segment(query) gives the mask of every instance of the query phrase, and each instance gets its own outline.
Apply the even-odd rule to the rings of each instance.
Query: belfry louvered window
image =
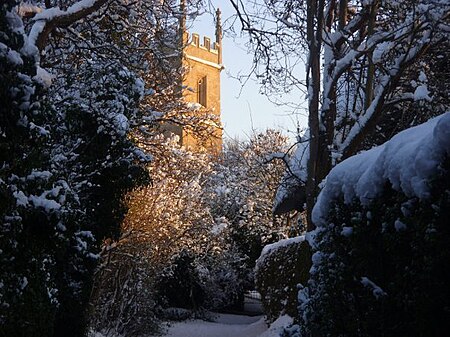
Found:
[[[205,107],[207,107],[207,78],[206,76],[198,80],[197,97],[197,99],[198,103]]]

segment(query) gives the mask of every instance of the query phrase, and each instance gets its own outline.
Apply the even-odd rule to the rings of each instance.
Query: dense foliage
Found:
[[[224,223],[228,228],[232,239],[238,250],[248,258],[247,266],[252,269],[264,246],[277,241],[290,235],[295,236],[299,231],[296,214],[289,214],[282,216],[272,215],[272,202],[281,177],[285,169],[285,164],[281,159],[289,149],[288,138],[278,131],[269,129],[264,132],[256,133],[246,142],[232,141],[225,145],[224,153],[215,167],[216,174],[210,181],[210,190],[215,194],[211,199],[211,207],[214,217]]]
[[[0,206],[2,221],[0,241],[1,245],[1,265],[0,276],[1,292],[0,331],[2,335],[14,335],[17,326],[21,329],[24,336],[34,332],[39,336],[51,335],[53,326],[46,323],[53,320],[56,313],[56,273],[47,274],[55,263],[55,252],[62,243],[64,247],[64,239],[55,241],[51,248],[47,246],[49,236],[59,239],[56,226],[63,218],[71,215],[65,207],[61,210],[61,205],[55,200],[51,201],[47,199],[47,194],[54,200],[59,194],[71,196],[71,191],[62,184],[57,183],[60,177],[54,177],[47,171],[49,162],[49,153],[46,146],[49,141],[46,130],[42,127],[54,121],[49,111],[42,111],[35,102],[42,97],[42,88],[32,79],[36,74],[35,55],[24,55],[20,53],[24,45],[23,28],[20,18],[12,11],[15,2],[3,3],[0,9],[0,25],[2,33],[0,39],[1,99],[1,129],[2,137],[0,154],[3,165],[0,178],[1,197]],[[51,192],[53,186],[58,187],[56,195],[52,197]],[[25,193],[35,195],[30,201]],[[40,202],[48,200],[48,207]],[[72,235],[76,228],[69,228]],[[35,305],[30,309],[30,303]]]
[[[0,46],[1,88],[1,131],[3,135],[0,145],[2,165],[0,174],[1,192],[1,270],[0,274],[1,294],[1,336],[82,336],[86,331],[87,305],[90,295],[93,272],[97,263],[100,239],[106,236],[117,235],[125,210],[122,197],[132,187],[145,181],[147,174],[139,164],[148,159],[142,151],[138,151],[128,136],[129,127],[138,116],[138,106],[143,94],[143,82],[119,62],[104,62],[93,57],[89,61],[71,60],[78,65],[69,71],[55,67],[58,77],[40,67],[42,57],[31,33],[27,36],[16,1],[1,4],[1,41]]]
[[[269,250],[261,255],[257,262],[255,276],[255,280],[256,288],[261,295],[262,302],[267,319],[272,322],[280,316],[286,314],[292,317],[298,317],[299,314],[297,309],[298,305],[297,301],[299,285],[305,286],[309,278],[309,271],[311,266],[311,262],[310,258],[311,254],[309,244],[305,241],[295,238],[283,240],[270,246],[266,246],[264,250]]]
[[[262,83],[266,92],[272,94],[282,90],[289,92],[297,90],[307,99],[308,135],[294,157],[297,169],[288,173],[296,176],[295,182],[278,204],[283,209],[283,198],[289,204],[289,208],[302,208],[306,201],[308,230],[315,228],[310,215],[320,190],[320,183],[337,163],[365,149],[381,144],[400,131],[422,122],[447,110],[448,106],[448,85],[442,85],[440,73],[447,71],[448,22],[449,2],[445,0],[413,0],[409,1],[385,0],[320,0],[302,1],[288,0],[258,1],[247,4],[241,1],[230,0],[237,12],[243,30],[247,31],[251,38],[250,46],[255,55],[252,71]],[[300,70],[306,64],[306,73]]]
[[[177,139],[166,139],[160,135],[147,139],[146,144],[152,144],[153,159],[147,167],[152,177],[152,183],[148,186],[134,190],[127,196],[128,212],[121,229],[121,235],[117,241],[105,242],[102,254],[102,264],[98,271],[92,301],[93,310],[92,327],[98,330],[109,330],[128,335],[157,330],[157,317],[167,314],[167,308],[174,307],[189,309],[195,311],[205,308],[213,309],[226,306],[235,298],[240,290],[239,265],[231,262],[241,260],[215,229],[215,225],[207,203],[205,185],[212,172],[212,161],[208,154],[200,152],[192,152],[179,146]],[[110,286],[113,278],[114,285]]]
[[[286,139],[277,132],[270,130],[254,137],[247,142],[236,142],[218,158],[197,148],[195,152],[180,146],[177,138],[166,138],[159,135],[140,138],[141,146],[151,152],[153,159],[147,166],[152,178],[151,185],[133,190],[127,197],[129,210],[121,228],[121,237],[116,241],[105,242],[102,254],[102,262],[97,274],[92,300],[93,311],[92,327],[99,331],[108,330],[124,334],[142,333],[146,328],[148,332],[157,328],[157,318],[177,316],[180,311],[171,308],[184,308],[199,315],[203,309],[216,310],[239,304],[246,289],[253,288],[253,266],[264,244],[285,235],[281,219],[275,221],[271,214],[271,199],[276,187],[277,180],[283,172],[283,162],[267,162],[267,155],[285,149]],[[249,247],[255,247],[255,252],[250,253]]]
[[[447,267],[450,262],[450,232],[448,226],[450,196],[449,161],[450,141],[449,134],[450,114],[447,113],[420,126],[401,133],[382,146],[349,159],[338,165],[330,174],[314,210],[315,218],[319,225],[314,234],[314,243],[310,281],[299,293],[300,314],[299,330],[300,336],[400,336],[444,336],[449,328],[449,291],[447,285],[450,280],[450,274]]]

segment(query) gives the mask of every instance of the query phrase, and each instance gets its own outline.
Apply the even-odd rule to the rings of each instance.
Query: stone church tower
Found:
[[[186,102],[200,104],[214,113],[220,119],[221,108],[220,103],[220,76],[223,69],[222,60],[222,39],[221,12],[217,8],[216,15],[215,41],[213,43],[209,37],[205,37],[201,40],[199,34],[189,34],[186,29],[186,18],[184,15],[180,20],[180,30],[182,54],[182,65],[185,71],[182,81],[182,94]],[[218,127],[208,143],[207,147],[213,153],[220,153],[222,145],[222,130]],[[176,133],[180,135],[181,144],[195,150],[197,142],[194,136],[185,130],[181,129]],[[185,0],[181,0],[181,9],[184,14],[185,11]]]

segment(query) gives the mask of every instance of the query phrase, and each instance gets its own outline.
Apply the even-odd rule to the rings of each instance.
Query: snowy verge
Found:
[[[450,111],[421,125],[403,131],[382,145],[347,159],[333,168],[327,177],[325,185],[318,198],[312,214],[314,223],[319,226],[326,224],[326,220],[331,203],[343,195],[344,203],[349,203],[356,198],[365,206],[382,192],[384,186],[388,181],[395,190],[404,192],[407,196],[423,199],[429,197],[429,180],[437,171],[440,163],[445,155],[450,155]]]

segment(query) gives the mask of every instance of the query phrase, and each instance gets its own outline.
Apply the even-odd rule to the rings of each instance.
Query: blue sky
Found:
[[[225,33],[223,44],[223,61],[225,68],[221,77],[221,99],[222,119],[225,137],[238,137],[243,140],[252,133],[252,129],[261,130],[268,128],[275,128],[280,129],[294,137],[298,123],[303,129],[307,124],[307,118],[301,114],[293,115],[293,109],[286,106],[276,106],[260,93],[260,85],[251,78],[243,87],[237,79],[233,78],[240,73],[245,74],[249,72],[251,68],[253,55],[247,51],[245,44],[247,40],[246,36],[233,39]],[[195,21],[188,31],[198,33],[202,36],[206,35],[214,39],[214,24],[212,15],[205,13]],[[215,7],[219,6],[222,12],[222,23],[234,13],[229,0],[211,0]],[[284,96],[285,99],[300,102],[305,100],[301,97],[290,97]],[[239,24],[234,30],[240,31]]]

